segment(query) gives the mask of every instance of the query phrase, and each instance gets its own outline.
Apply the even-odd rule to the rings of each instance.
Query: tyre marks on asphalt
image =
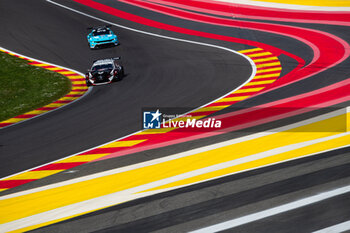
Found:
[[[0,231],[20,230],[24,228],[28,230],[56,222],[71,216],[75,216],[110,206],[139,198],[222,177],[249,170],[311,155],[316,155],[321,152],[348,146],[350,136],[347,121],[350,115],[347,109],[341,109],[333,112],[267,132],[259,133],[218,143],[204,147],[145,162],[90,175],[58,183],[0,197],[0,211],[8,214],[0,219]]]
[[[14,209],[18,212],[7,215],[3,227],[13,227],[10,229],[18,229],[23,226],[37,223],[41,226],[46,225],[44,221],[52,222],[75,215],[78,208],[83,213],[110,205],[116,204],[141,197],[170,190],[226,175],[297,158],[348,145],[349,137],[348,128],[341,124],[350,115],[348,113],[338,115],[302,126],[276,133],[261,134],[261,138],[246,138],[247,140],[233,142],[226,145],[198,153],[187,155],[182,158],[177,158],[160,163],[163,168],[156,166],[149,166],[128,171],[117,170],[114,174],[102,177],[95,177],[86,181],[45,190],[25,194],[4,199],[4,209],[9,208],[7,213]],[[252,52],[252,57],[256,58],[260,63],[258,68],[266,68],[265,72],[258,73],[253,83],[240,93],[235,92],[230,94],[241,94],[240,96],[226,97],[236,99],[226,99],[223,103],[242,101],[247,93],[257,93],[262,90],[259,85],[269,85],[269,78],[275,78],[270,72],[276,71],[273,59],[269,60],[268,54],[255,55],[254,51],[246,51],[247,55]],[[136,147],[151,140],[142,138],[145,135],[153,135],[154,133],[143,132],[131,137],[105,145],[99,149],[104,149],[107,155],[110,151]],[[90,154],[81,154],[81,156],[104,158],[103,150]],[[67,163],[80,162],[78,156],[65,159]],[[37,204],[31,200],[47,201],[47,205]],[[169,132],[157,132],[166,134],[177,129],[167,129]],[[218,104],[218,109],[228,107]],[[197,118],[203,117],[200,110]],[[207,110],[213,110],[216,106],[211,106]],[[51,196],[52,193],[61,196]],[[25,213],[28,209],[32,213]],[[39,218],[41,223],[36,222]],[[338,93],[337,98],[341,98]],[[41,195],[46,199],[41,199]],[[13,204],[19,206],[9,206]],[[34,206],[39,208],[29,208]],[[33,229],[29,227],[25,230]]]
[[[149,1],[123,0],[121,2],[169,16],[197,22],[228,27],[239,28],[262,31],[292,38],[301,42],[310,47],[314,54],[313,59],[309,64],[305,64],[304,60],[294,55],[271,46],[269,51],[276,55],[283,54],[292,57],[299,63],[297,67],[282,78],[273,83],[259,92],[259,83],[254,83],[252,87],[247,86],[244,90],[240,90],[236,94],[241,96],[235,96],[226,100],[241,101],[248,92],[254,91],[260,94],[285,86],[310,77],[317,74],[342,62],[349,56],[349,44],[342,39],[329,33],[318,30],[293,26],[260,22],[245,21],[219,17],[203,14],[203,8],[214,9],[214,7],[219,7],[221,12],[226,8],[227,13],[233,14],[232,7],[222,6],[217,6],[218,2],[210,2],[202,5],[201,10],[196,9],[194,13],[192,6],[186,8],[187,2],[181,1],[176,1],[176,3],[182,3],[182,6],[171,4],[175,1],[169,0],[160,1],[154,0]],[[245,109],[246,113],[239,111],[233,114],[237,117],[220,117],[228,124],[233,126],[229,130],[236,130],[253,126],[296,115],[323,107],[327,107],[342,102],[347,101],[349,98],[344,88],[339,86],[341,83],[346,85],[348,84],[345,79],[344,81],[304,94],[274,102],[270,104],[258,106],[254,109]],[[140,20],[141,16],[137,16],[118,10],[115,4],[89,0],[74,0],[77,2],[103,12],[138,23],[150,26],[187,34],[194,33],[170,25],[165,28],[163,23],[149,19]],[[184,142],[178,139],[184,135],[176,136],[177,129],[168,132],[160,137],[153,139],[163,146],[170,145],[164,138],[171,139],[178,142]],[[239,41],[239,38],[228,38],[220,35],[216,35],[215,39],[247,44],[252,46],[252,41]],[[272,62],[267,64],[259,64],[258,67],[270,68],[270,72],[274,71],[274,64]],[[111,156],[107,156],[106,158],[121,156],[128,152],[123,153],[121,148]],[[256,78],[270,78],[271,73],[266,72]],[[214,37],[203,32],[201,33],[196,32],[196,35],[210,38]],[[329,18],[335,17],[335,13],[326,13],[324,17]],[[265,14],[272,15],[274,11],[270,9],[264,9]],[[264,53],[251,56],[264,59]],[[299,17],[302,21],[308,12],[303,12]],[[330,44],[335,45],[331,48],[339,52],[339,54],[329,50]],[[321,97],[319,93],[329,94],[327,99]],[[268,50],[268,45],[256,46]],[[151,140],[148,140],[140,144],[147,148],[146,144]],[[200,112],[193,117],[199,118],[202,116]],[[134,135],[131,139],[135,140],[141,138]],[[263,84],[270,80],[258,80]],[[257,10],[250,7],[249,11],[255,12]],[[148,145],[148,149],[154,149],[153,145]],[[138,152],[140,151],[130,149],[129,152]],[[212,110],[214,106],[210,106],[208,109]],[[201,137],[196,138],[206,137],[204,132]],[[268,107],[267,111],[264,111],[264,107]],[[217,108],[223,107],[220,103]],[[259,62],[266,62],[266,60],[262,60]],[[245,122],[238,124],[235,122]],[[206,135],[211,136],[216,134]],[[194,3],[188,3],[190,5]]]
[[[201,23],[226,27],[239,28],[250,30],[260,31],[290,38],[301,42],[308,46],[313,51],[313,59],[310,63],[305,65],[303,59],[291,53],[272,46],[269,50],[266,45],[255,46],[263,48],[275,54],[281,53],[294,59],[299,63],[296,68],[284,76],[284,79],[279,80],[267,89],[265,89],[265,92],[274,90],[311,77],[336,65],[346,60],[350,54],[350,45],[341,38],[332,34],[323,31],[297,26],[285,25],[276,23],[256,22],[252,21],[238,20],[234,18],[226,18],[194,12],[186,7],[181,8],[166,6],[149,1],[127,0],[121,0],[125,3],[151,11],[178,18]],[[93,1],[89,0],[74,0],[85,5],[118,17],[121,17],[112,11],[114,11],[111,3],[100,4],[97,0]],[[216,34],[217,40],[231,41],[235,40],[239,43],[251,45],[255,42],[249,41],[244,41],[238,42],[239,38],[226,38]],[[128,16],[128,20],[137,21],[132,17]],[[196,33],[200,36],[208,37],[208,35]],[[253,7],[250,12],[254,13],[256,11]],[[150,25],[158,28],[157,24]],[[232,8],[228,8],[233,15]],[[271,10],[270,15],[274,14]],[[346,16],[344,20],[348,18]]]
[[[155,129],[145,130],[135,134],[137,138],[137,140],[130,136],[120,140],[114,141],[74,156],[59,160],[16,175],[10,176],[4,179],[0,180],[0,191],[2,191],[52,175],[78,166],[86,163],[107,157],[113,153],[127,149],[137,148],[138,146],[142,146],[144,142],[151,144],[158,142],[158,137],[165,134],[169,133],[178,128],[163,128],[159,130]],[[253,48],[248,50],[238,51],[252,59],[257,67],[257,74],[251,81],[239,89],[210,104],[208,104],[196,110],[191,112],[192,118],[199,119],[204,118],[223,109],[231,106],[236,103],[253,96],[265,88],[278,79],[282,68],[278,58],[271,53],[261,48]],[[45,65],[40,66],[45,67]]]
[[[72,85],[71,91],[67,94],[59,99],[49,104],[34,110],[28,112],[18,116],[8,119],[4,121],[0,122],[0,129],[21,122],[38,116],[61,107],[66,105],[80,98],[86,93],[88,89],[85,83],[85,78],[82,74],[67,68],[61,67],[56,65],[50,64],[31,58],[13,52],[3,48],[0,48],[0,51],[8,54],[28,61],[28,64],[34,66],[49,70],[55,72],[59,73],[65,76],[71,81]],[[1,190],[1,183],[0,188]]]

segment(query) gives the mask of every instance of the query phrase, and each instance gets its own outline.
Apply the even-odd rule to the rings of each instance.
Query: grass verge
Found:
[[[10,118],[27,112],[43,106],[56,100],[68,93],[71,89],[71,82],[64,76],[55,72],[29,65],[28,61],[0,52],[0,122]]]

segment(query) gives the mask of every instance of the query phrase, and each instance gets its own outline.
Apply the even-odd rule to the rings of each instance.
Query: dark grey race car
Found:
[[[118,58],[113,58],[94,61],[92,66],[90,70],[86,73],[86,82],[87,86],[96,85],[108,84],[114,81],[119,81],[123,79],[124,75],[124,68],[116,61],[120,59],[120,57],[116,57]]]

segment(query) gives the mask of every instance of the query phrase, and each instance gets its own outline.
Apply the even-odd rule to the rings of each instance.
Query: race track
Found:
[[[100,159],[0,192],[0,208],[10,213],[0,221],[5,229],[32,230],[36,232],[187,232],[196,230],[242,232],[311,232],[349,221],[349,166],[348,115],[345,109],[350,103],[348,91],[349,77],[350,19],[333,14],[313,13],[311,20],[307,14],[286,13],[286,20],[277,13],[269,15],[259,6],[253,16],[238,4],[234,11],[222,2],[200,3],[193,1],[136,1],[132,0],[114,1],[99,0],[15,1],[1,1],[0,13],[4,28],[0,33],[0,46],[24,55],[77,70],[84,73],[95,59],[121,56],[127,75],[121,82],[95,87],[79,101],[50,113],[0,130],[0,177],[6,177],[75,154],[93,153],[90,149],[141,130],[141,110],[145,107],[178,107],[186,109],[195,109],[231,92],[245,83],[255,71],[249,57],[256,59],[249,51],[262,48],[278,57],[282,69],[280,78],[256,92],[245,100],[235,102],[229,107],[211,114],[224,122],[225,130],[218,133],[186,133],[174,131],[160,136],[150,136],[145,143],[121,150],[97,148],[94,153],[107,153]],[[120,46],[90,51],[86,41],[87,27],[104,24],[110,21],[121,42]],[[277,155],[275,163],[256,159],[255,166],[229,171],[231,159],[236,153],[252,156],[261,153]],[[121,140],[139,140],[140,136],[132,135]],[[281,152],[290,153],[290,157],[278,160]],[[227,164],[224,170],[204,170]],[[165,180],[174,179],[153,187],[152,182]],[[311,148],[308,153],[296,150],[305,147]],[[317,196],[335,190],[329,197]],[[128,188],[136,188],[129,199]],[[202,171],[207,172],[191,176],[186,174]],[[131,172],[125,178],[121,171]],[[255,62],[259,72],[261,63]],[[242,52],[238,55],[228,49]],[[23,196],[28,195],[28,199],[19,199]],[[299,122],[311,118],[310,122]]]
[[[90,51],[86,42],[87,27],[101,24],[101,22],[84,17],[56,7],[44,1],[36,2],[37,7],[26,1],[13,3],[10,1],[2,11],[2,17],[9,22],[5,31],[17,28],[13,33],[1,34],[2,46],[22,54],[64,66],[68,66],[83,73],[90,68],[93,60],[121,56],[127,75],[124,81],[114,85],[94,87],[91,93],[77,103],[43,117],[5,129],[1,132],[0,139],[2,145],[1,150],[1,177],[25,170],[101,144],[140,130],[141,107],[147,107],[159,106],[168,107],[195,108],[221,96],[243,83],[250,76],[251,68],[248,62],[244,58],[228,52],[193,44],[157,38],[126,30],[115,28],[119,35],[122,45],[114,48]],[[237,51],[244,48],[240,45],[236,45]],[[226,73],[240,74],[231,76]],[[27,8],[34,9],[28,12]]]

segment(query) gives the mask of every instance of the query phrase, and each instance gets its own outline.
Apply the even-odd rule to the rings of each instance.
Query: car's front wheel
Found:
[[[122,76],[118,74],[118,75],[115,76],[113,80],[113,81],[118,82],[116,81],[121,81],[122,80]]]

